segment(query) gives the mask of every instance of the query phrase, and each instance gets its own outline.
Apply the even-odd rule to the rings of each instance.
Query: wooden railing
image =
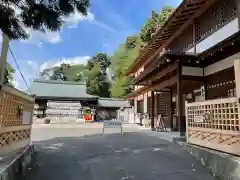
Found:
[[[187,131],[187,142],[193,144],[194,144],[221,151],[233,154],[240,155],[240,122],[239,118],[240,110],[240,105],[237,98],[227,98],[225,99],[219,99],[200,102],[186,103],[186,109]]]
[[[0,156],[2,156],[28,146],[30,144],[30,140],[32,120],[34,105],[34,98],[10,86],[4,85],[0,91]]]

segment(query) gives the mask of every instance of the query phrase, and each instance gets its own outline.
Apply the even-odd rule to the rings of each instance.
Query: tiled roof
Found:
[[[101,107],[119,107],[117,108],[124,107],[130,107],[130,105],[129,101],[122,99],[106,98],[99,98],[98,101],[98,105]]]
[[[98,96],[96,96],[90,95],[86,93],[86,88],[84,83],[74,82],[67,81],[51,80],[34,80],[30,88],[31,94],[37,95],[35,96],[38,98],[48,97],[55,98],[66,98],[81,99],[81,98],[85,99],[94,98],[98,98]]]

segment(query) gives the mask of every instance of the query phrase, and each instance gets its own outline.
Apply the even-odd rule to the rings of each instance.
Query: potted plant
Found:
[[[45,118],[44,121],[45,124],[50,124],[51,121],[50,118]]]
[[[85,108],[83,114],[84,112],[84,117],[85,121],[91,121],[92,119],[92,113],[90,108]]]

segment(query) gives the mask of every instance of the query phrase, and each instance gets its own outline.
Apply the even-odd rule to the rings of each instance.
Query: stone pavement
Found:
[[[109,130],[109,133],[103,136],[99,134],[102,130],[99,128],[50,128],[34,128],[33,130],[33,140],[36,146],[37,152],[37,161],[31,172],[28,180],[115,180],[190,180],[211,180],[215,179],[202,165],[180,146],[147,134],[139,132],[133,128],[125,128],[126,133],[122,137],[117,130]]]

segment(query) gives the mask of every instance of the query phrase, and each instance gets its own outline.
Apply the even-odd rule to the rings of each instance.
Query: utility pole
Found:
[[[2,40],[1,54],[0,61],[0,89],[2,88],[4,81],[5,71],[7,63],[7,57],[9,44],[9,40],[8,36],[3,33],[2,36],[3,37]]]

